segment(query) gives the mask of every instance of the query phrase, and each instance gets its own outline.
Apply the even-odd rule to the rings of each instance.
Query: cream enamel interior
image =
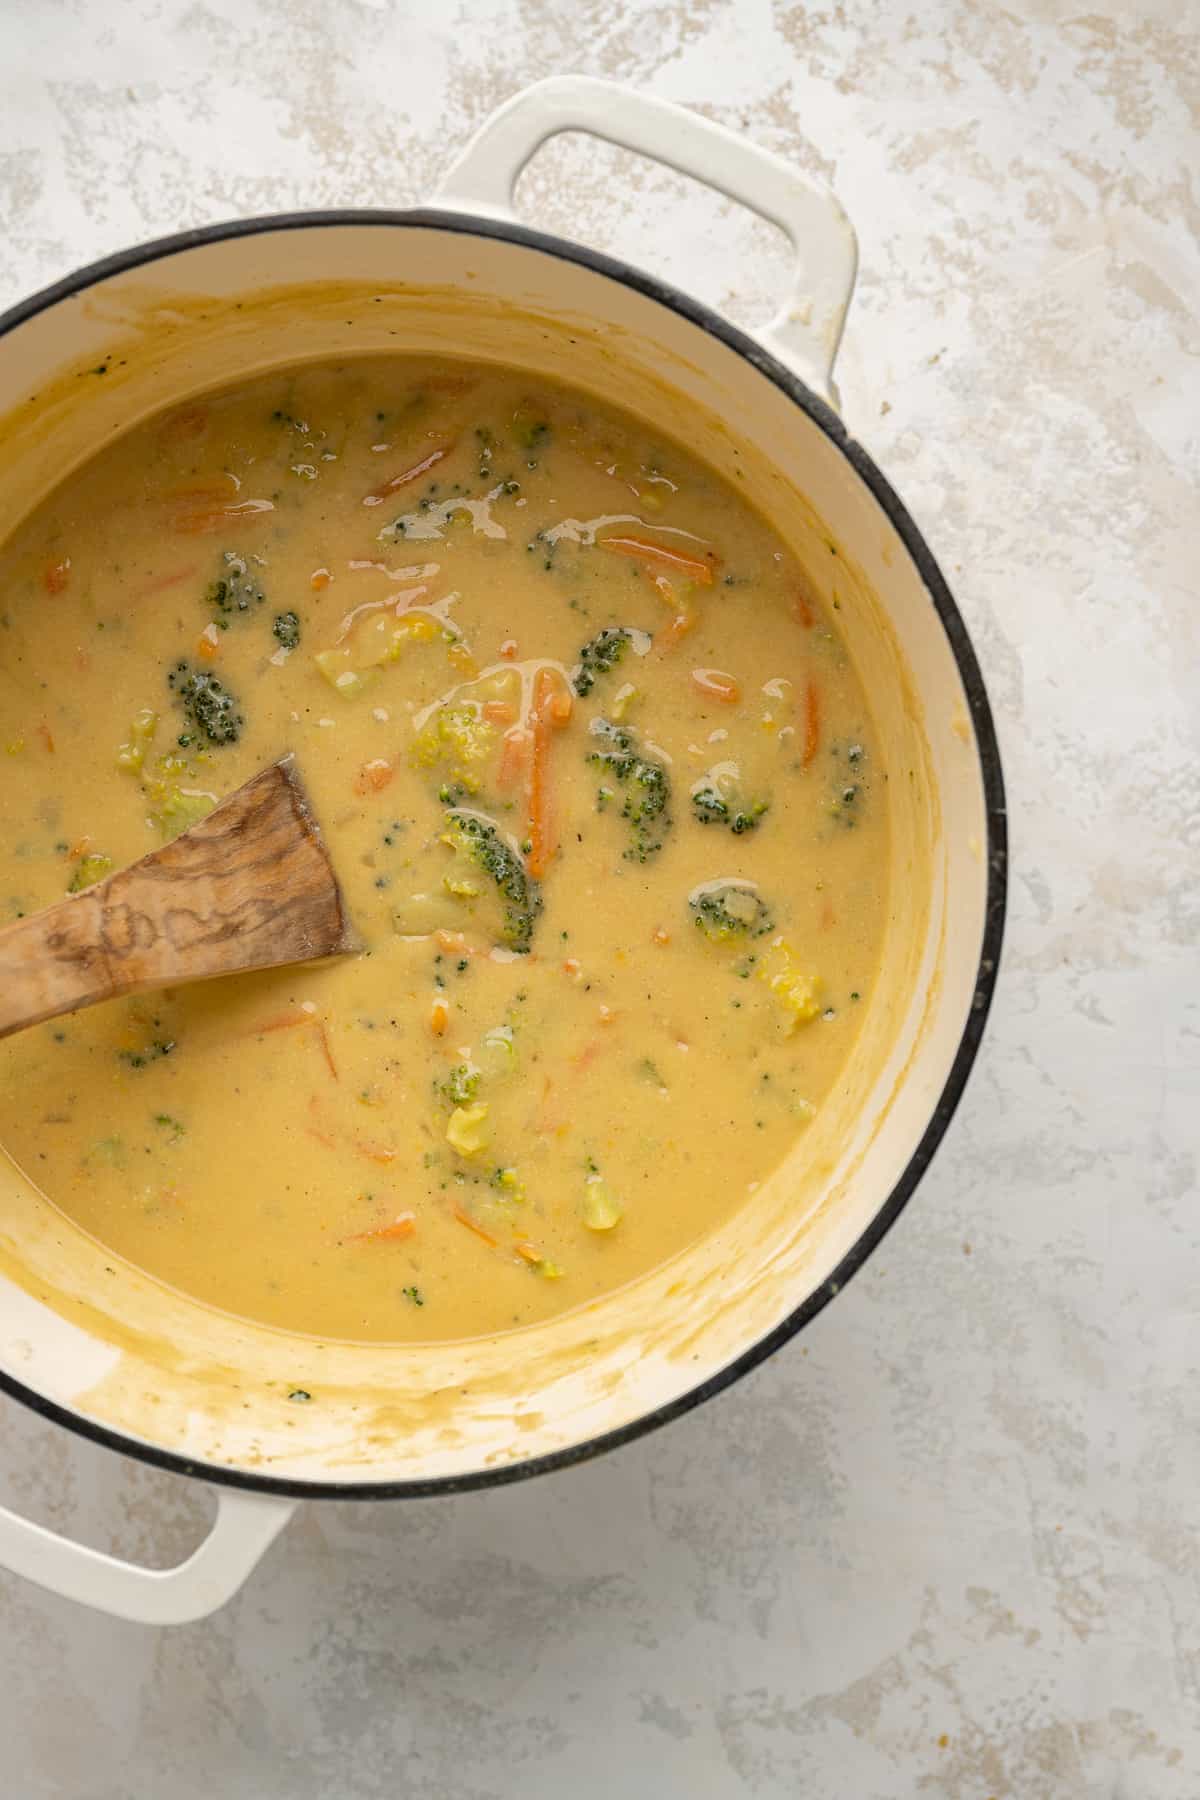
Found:
[[[838,543],[839,625],[869,689],[890,777],[893,907],[879,990],[841,1096],[806,1135],[802,1158],[787,1161],[726,1229],[624,1292],[519,1337],[418,1349],[314,1344],[217,1315],[124,1268],[108,1274],[103,1252],[8,1171],[0,1232],[0,1365],[43,1396],[140,1440],[210,1463],[303,1480],[360,1482],[460,1476],[564,1449],[625,1425],[702,1383],[781,1322],[825,1280],[881,1210],[929,1123],[972,1006],[986,901],[986,824],[978,752],[956,663],[918,572],[878,503],[828,436],[740,354],[655,301],[582,265],[505,241],[431,227],[332,225],[235,237],[175,254],[47,308],[0,340],[0,432],[7,474],[0,502],[1,535],[64,473],[137,418],[189,395],[281,363],[390,349],[455,352],[525,367],[593,391],[698,446],[707,461],[740,485],[812,568],[821,539]],[[285,1397],[299,1384],[322,1404],[298,1410]]]

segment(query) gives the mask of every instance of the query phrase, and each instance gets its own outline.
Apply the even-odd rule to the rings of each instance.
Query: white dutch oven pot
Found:
[[[557,1321],[489,1341],[421,1347],[320,1344],[221,1316],[123,1266],[56,1212],[8,1163],[0,1164],[0,1386],[47,1417],[113,1449],[214,1484],[219,1506],[210,1536],[185,1564],[162,1573],[129,1566],[0,1510],[0,1565],[112,1614],[160,1624],[201,1617],[233,1594],[301,1499],[427,1495],[506,1481],[594,1456],[714,1394],[801,1329],[860,1266],[904,1206],[946,1127],[976,1053],[995,975],[1005,895],[1002,774],[983,684],[963,623],[929,551],[897,497],[833,412],[832,365],[856,270],[854,234],[834,198],[775,157],[690,113],[601,82],[567,77],[526,90],[487,123],[445,180],[437,210],[308,214],[229,223],[146,245],[78,273],[0,318],[1,538],[61,475],[139,417],[217,384],[288,362],[381,350],[450,351],[514,364],[594,390],[693,445],[769,515],[832,603],[871,694],[888,767],[893,896],[883,965],[847,1077],[784,1165],[721,1231],[625,1291]],[[516,225],[509,210],[516,176],[546,137],[579,128],[661,160],[737,199],[783,228],[796,251],[797,283],[785,309],[756,339],[632,268]]]

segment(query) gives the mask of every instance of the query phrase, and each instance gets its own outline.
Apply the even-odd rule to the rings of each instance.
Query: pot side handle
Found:
[[[729,196],[779,227],[790,240],[797,258],[797,273],[789,299],[757,338],[831,404],[838,404],[832,372],[857,272],[857,242],[852,225],[834,194],[823,184],[803,174],[779,156],[685,108],[608,81],[582,76],[548,78],[519,92],[486,121],[446,173],[434,198],[435,205],[511,220],[514,189],[523,168],[546,140],[565,131],[580,130],[650,157]]]
[[[150,1625],[179,1625],[206,1617],[220,1608],[238,1591],[295,1510],[294,1502],[224,1488],[217,1491],[218,1511],[209,1534],[192,1555],[174,1568],[153,1571],[74,1542],[0,1506],[0,1566],[57,1594],[115,1617]]]

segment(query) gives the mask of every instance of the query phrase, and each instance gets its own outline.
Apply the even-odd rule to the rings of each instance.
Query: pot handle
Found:
[[[451,166],[435,194],[435,205],[511,220],[514,188],[524,167],[545,140],[566,130],[580,130],[648,156],[727,195],[778,226],[792,242],[798,266],[792,293],[758,339],[829,402],[838,403],[832,371],[857,273],[857,239],[837,198],[825,185],[801,173],[782,158],[687,109],[604,80],[577,75],[546,79],[521,91],[491,115]]]
[[[110,1615],[143,1624],[170,1625],[187,1623],[215,1612],[242,1586],[295,1509],[295,1503],[258,1494],[224,1489],[217,1490],[217,1514],[208,1536],[186,1560],[174,1568],[153,1571],[72,1541],[0,1506],[0,1566],[57,1594]]]

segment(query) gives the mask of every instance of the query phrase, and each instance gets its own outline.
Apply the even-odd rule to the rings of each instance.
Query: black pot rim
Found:
[[[506,241],[584,267],[664,306],[722,342],[781,390],[825,433],[865,484],[906,546],[945,631],[967,698],[979,752],[987,822],[987,887],[985,924],[971,1010],[944,1087],[917,1147],[873,1220],[821,1285],[773,1329],[697,1386],[627,1424],[565,1449],[504,1466],[449,1477],[355,1483],[283,1478],[199,1461],[133,1438],[51,1401],[0,1369],[0,1390],[49,1420],[117,1453],[209,1484],[298,1500],[419,1498],[495,1487],[576,1465],[623,1445],[685,1414],[758,1366],[814,1319],[862,1266],[902,1212],[937,1150],[962,1094],[981,1041],[998,974],[1007,896],[1007,810],[998,742],[982,673],[962,616],[923,536],[895,490],[833,410],[801,380],[746,333],[670,285],[600,252],[510,222],[432,208],[403,210],[345,209],[268,215],[219,223],[159,238],[90,263],[0,314],[0,338],[35,316],[107,279],[188,250],[246,236],[329,227],[429,228]]]

